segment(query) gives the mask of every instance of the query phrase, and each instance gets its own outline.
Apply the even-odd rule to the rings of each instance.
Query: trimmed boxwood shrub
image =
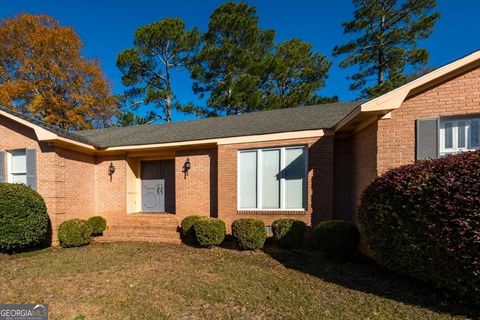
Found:
[[[306,229],[306,224],[301,221],[293,219],[278,219],[273,222],[272,227],[272,231],[274,240],[279,244],[279,246],[285,249],[297,249],[302,247],[304,240]]]
[[[355,225],[349,222],[341,220],[329,220],[319,223],[314,229],[315,244],[320,251],[326,256],[330,258],[342,260],[350,259],[354,256],[358,249],[360,237],[359,233]]]
[[[44,243],[49,233],[49,219],[45,203],[41,196],[37,192],[22,184],[2,184],[0,186],[0,252],[14,252],[36,247]]]
[[[90,244],[91,240],[92,232],[92,227],[88,221],[79,219],[73,219],[62,222],[59,227],[58,233],[58,237],[61,247],[77,247],[86,245]]]
[[[194,243],[196,242],[195,233],[193,227],[193,226],[197,221],[209,219],[210,218],[206,216],[196,215],[190,215],[192,216],[188,216],[182,220],[180,230],[182,239],[187,243]]]
[[[91,217],[87,220],[90,225],[91,225],[92,229],[92,234],[93,236],[97,236],[102,235],[104,231],[105,231],[107,226],[106,221],[103,217],[99,216],[95,216]]]
[[[265,225],[263,221],[257,219],[249,218],[245,218],[243,219],[239,219],[234,221],[232,225],[232,234],[241,249],[246,250],[254,250],[261,249],[264,245],[266,238],[266,234]]]
[[[480,303],[480,151],[476,151],[443,157],[438,159],[423,161],[393,169],[376,179],[363,193],[359,216],[361,229],[375,259],[390,270],[409,275],[417,279],[428,282],[442,289],[447,289],[472,298],[476,303]]]
[[[199,219],[193,226],[195,237],[197,242],[199,246],[210,248],[214,246],[218,245],[222,243],[225,237],[226,228],[225,224],[222,220],[214,218],[208,218],[206,219]]]

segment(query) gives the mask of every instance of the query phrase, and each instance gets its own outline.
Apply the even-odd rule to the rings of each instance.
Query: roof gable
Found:
[[[67,131],[56,126],[48,124],[42,121],[32,117],[11,110],[5,107],[0,106],[0,116],[3,116],[33,129],[39,141],[52,141],[60,138],[63,140],[77,142],[81,144],[88,145],[92,145],[90,141],[78,135],[74,132]]]
[[[421,91],[434,86],[465,71],[480,67],[480,50],[478,50],[418,78],[400,87],[378,97],[361,104],[360,108],[357,109],[338,123],[335,128],[335,131],[343,130],[347,132],[361,122],[365,123],[369,119],[374,121],[380,117],[386,115],[391,111],[399,108],[406,99],[411,96],[416,94]]]

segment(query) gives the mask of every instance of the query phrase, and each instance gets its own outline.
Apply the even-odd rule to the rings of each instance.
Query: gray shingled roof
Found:
[[[152,144],[188,141],[274,133],[333,128],[340,121],[362,103],[360,102],[350,102],[348,103],[336,103],[266,111],[262,111],[233,116],[213,118],[153,125],[146,125],[121,128],[114,128],[80,131],[76,134],[87,139],[97,146],[103,148],[117,146]]]
[[[104,148],[118,146],[154,144],[190,141],[252,135],[332,128],[362,103],[355,101],[346,103],[335,103],[267,111],[262,111],[239,115],[179,122],[115,128],[97,129],[72,132],[50,125],[39,120],[10,110],[0,106],[0,109],[13,115],[33,123],[66,138],[89,144],[99,148]]]

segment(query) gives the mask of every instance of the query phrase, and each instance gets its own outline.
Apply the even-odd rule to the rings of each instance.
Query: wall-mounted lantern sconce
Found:
[[[108,168],[108,174],[110,177],[110,181],[112,181],[112,177],[115,171],[115,168],[112,162],[111,162]]]
[[[188,172],[191,168],[191,164],[189,159],[188,157],[183,166],[183,170],[182,171],[184,172],[185,176],[185,178],[188,174]]]

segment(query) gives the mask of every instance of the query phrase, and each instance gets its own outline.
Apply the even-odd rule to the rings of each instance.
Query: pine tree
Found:
[[[183,105],[177,98],[173,90],[172,83],[173,72],[184,69],[191,63],[200,43],[200,34],[197,29],[185,30],[185,23],[180,18],[167,18],[140,28],[135,31],[134,47],[123,51],[118,55],[117,66],[123,74],[122,83],[129,88],[125,92],[123,99],[126,103],[127,117],[129,109],[135,109],[142,105],[150,106],[149,118],[156,120],[172,121],[172,113],[174,109],[185,112],[195,112],[196,108],[191,105]]]
[[[274,30],[264,30],[260,26],[256,9],[245,3],[228,2],[220,6],[212,13],[202,48],[190,69],[194,83],[194,91],[202,98],[208,96],[206,111],[213,115],[235,114],[268,109],[275,109],[334,101],[338,98],[323,98],[318,95],[318,90],[324,86],[331,63],[322,55],[313,51],[312,45],[297,39],[290,40],[278,45],[274,42],[275,34]]]
[[[353,20],[343,24],[345,34],[355,34],[356,38],[343,45],[334,48],[334,56],[347,55],[339,66],[344,67],[358,66],[358,72],[354,73],[350,78],[353,82],[350,87],[351,90],[361,90],[361,97],[368,98],[378,96],[395,88],[405,83],[407,67],[423,67],[428,60],[429,55],[426,49],[417,47],[417,42],[430,36],[440,13],[434,12],[437,5],[436,0],[352,0],[355,7]]]
[[[337,97],[326,98],[318,96],[318,90],[325,86],[325,82],[331,63],[327,60],[325,56],[313,51],[311,44],[302,41],[298,39],[293,39],[284,42],[276,47],[272,58],[271,71],[269,75],[266,106],[271,109],[275,109],[317,104],[338,101]]]
[[[194,80],[194,91],[202,98],[208,94],[207,108],[214,114],[235,114],[262,109],[265,101],[263,87],[267,79],[268,58],[274,46],[274,30],[262,30],[259,25],[256,9],[244,3],[235,3],[229,2],[220,6],[212,13],[202,48],[195,59],[196,63],[191,68],[191,73]]]

